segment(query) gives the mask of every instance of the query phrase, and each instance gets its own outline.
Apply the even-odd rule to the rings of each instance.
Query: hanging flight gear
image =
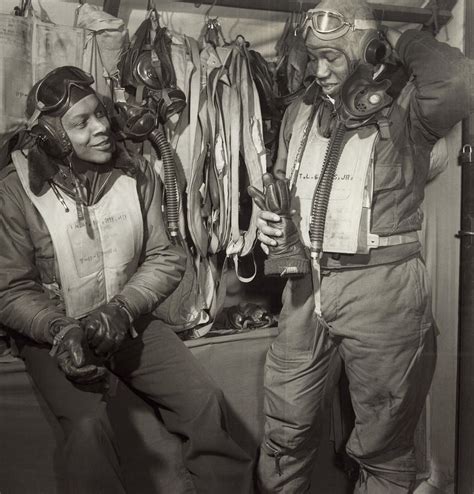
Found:
[[[278,98],[273,86],[274,84],[273,78],[267,62],[259,53],[253,50],[248,50],[248,55],[250,68],[257,90],[260,102],[262,115],[263,131],[263,136],[268,160],[271,164],[276,158],[278,143],[278,136],[283,112],[282,111],[281,102]]]
[[[93,75],[95,82],[93,86],[94,90],[103,97],[104,103],[108,110],[113,110],[113,82],[118,76],[118,63],[128,40],[128,31],[123,20],[109,14],[97,6],[81,2],[76,11],[75,25],[84,28],[86,32],[86,39],[83,57],[83,67]]]
[[[216,291],[209,300],[211,321],[222,307],[225,300],[228,259],[232,257],[238,278],[242,281],[251,281],[253,276],[244,278],[239,270],[239,258],[252,252],[256,238],[257,208],[250,203],[250,208],[243,207],[248,183],[261,189],[261,176],[266,170],[266,155],[262,130],[263,126],[259,99],[251,68],[245,40],[240,36],[234,43],[223,46],[215,46],[209,43],[201,52],[201,89],[194,147],[194,156],[188,188],[188,225],[191,238],[198,252],[206,286]],[[217,254],[225,252],[223,264],[217,258]]]
[[[254,76],[252,70],[246,41],[242,38],[240,42],[239,53],[241,65],[240,74],[240,83],[237,78],[237,83],[240,88],[241,119],[240,142],[240,152],[242,156],[242,166],[247,176],[248,184],[258,188],[263,186],[262,181],[262,175],[267,170],[265,145],[263,135],[263,125],[260,102]],[[251,211],[246,230],[240,227],[238,219],[238,206],[242,201],[243,195],[247,193],[247,187],[242,187],[244,181],[240,179],[233,182],[235,206],[232,212],[232,232],[231,239],[235,242],[238,237],[238,243],[242,242],[242,247],[238,255],[243,257],[249,254],[255,245],[256,237],[256,224],[258,212],[251,201]],[[240,196],[236,194],[238,189]],[[234,186],[237,181],[237,187]]]
[[[137,29],[129,49],[122,58],[118,66],[121,76],[121,84],[129,93],[134,95],[138,103],[147,98],[152,98],[161,122],[165,122],[173,115],[180,113],[186,105],[185,95],[176,85],[176,77],[171,59],[170,48],[170,39],[166,28],[160,26],[158,13],[154,9],[149,12],[148,16]]]
[[[163,129],[163,124],[174,115],[180,113],[186,105],[184,93],[176,85],[176,77],[171,59],[170,48],[171,42],[166,29],[160,26],[158,13],[153,9],[139,27],[136,32],[130,47],[120,62],[119,66],[122,87],[135,96],[137,103],[142,104],[149,110],[149,114],[122,102],[118,106],[125,124],[124,131],[133,140],[145,140],[142,134],[148,132],[145,138],[150,140],[158,151],[163,161],[164,181],[166,193],[166,212],[169,233],[175,239],[179,234],[179,197],[176,176],[176,170],[173,152]],[[157,128],[152,130],[151,125],[152,119]]]
[[[179,199],[174,166],[174,158],[168,141],[164,133],[162,125],[159,124],[157,116],[149,108],[141,106],[135,106],[125,103],[117,103],[116,105],[121,121],[120,127],[123,137],[131,140],[135,142],[142,142],[147,139],[155,146],[161,157],[163,162],[164,176],[164,180],[166,191],[166,218],[170,237],[174,239],[179,233]]]
[[[178,192],[174,178],[166,175],[170,170],[174,170],[173,166],[174,162],[170,145],[164,134],[162,125],[156,125],[157,117],[148,108],[118,102],[116,106],[121,120],[120,124],[122,136],[136,142],[142,142],[146,139],[150,140],[157,149],[160,154],[164,164],[165,182],[171,183],[174,187],[171,191],[167,191],[166,220],[170,237],[180,244],[185,250],[187,255],[186,268],[183,278],[175,291],[161,304],[154,310],[153,314],[176,332],[188,330],[208,322],[209,318],[199,281],[194,259],[185,241],[180,238],[179,223]]]
[[[177,183],[177,175],[174,151],[165,133],[171,117],[182,112],[186,106],[186,98],[183,92],[176,87],[176,75],[171,59],[170,41],[165,28],[160,28],[157,19],[158,14],[152,11],[138,29],[130,48],[120,65],[122,72],[122,84],[129,93],[135,96],[137,104],[131,105],[131,97],[127,102],[123,96],[118,106],[121,115],[124,133],[133,140],[140,141],[146,138],[153,142],[163,162],[163,171],[166,194],[166,219],[174,239],[184,248],[187,257],[185,274],[175,291],[161,304],[152,313],[167,326],[177,332],[192,330],[191,336],[196,337],[203,336],[210,328],[213,318],[216,291],[211,273],[210,266],[206,258],[201,258],[192,251],[185,237],[187,229],[180,221],[187,214],[181,208],[186,201],[183,183],[182,196]],[[197,118],[196,102],[190,102],[196,116],[189,115],[189,123],[193,125]],[[186,121],[181,115],[173,130],[180,130]],[[193,85],[193,96],[196,91],[196,79]],[[190,42],[191,47],[195,50],[197,46]],[[176,145],[176,139],[174,134],[171,138]],[[152,40],[154,28],[157,36]],[[196,66],[200,67],[198,54]],[[196,130],[189,134],[195,136]],[[199,91],[199,76],[197,80]]]
[[[301,28],[304,21],[304,17],[302,13],[296,13],[292,12],[286,22],[284,30],[281,37],[278,42],[276,48],[279,58],[276,66],[275,75],[278,88],[278,92],[284,102],[288,100],[287,96],[296,92],[302,87],[306,72],[306,68],[309,60],[307,51],[302,34],[303,30]]]

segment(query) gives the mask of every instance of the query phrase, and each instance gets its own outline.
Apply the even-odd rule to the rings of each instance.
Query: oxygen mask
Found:
[[[392,98],[387,94],[387,90],[391,86],[391,82],[386,79],[379,81],[373,78],[373,66],[368,64],[360,63],[349,76],[342,86],[339,100],[338,113],[347,128],[355,128],[368,123],[380,110],[387,106],[392,102]]]
[[[145,141],[156,127],[157,117],[148,107],[129,104],[130,103],[118,103],[115,105],[118,112],[120,131],[123,137],[131,140],[135,142],[141,142]]]

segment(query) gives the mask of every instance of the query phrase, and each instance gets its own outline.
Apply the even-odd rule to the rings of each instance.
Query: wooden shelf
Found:
[[[432,26],[434,22],[433,12],[432,6],[424,7],[398,6],[398,5],[369,2],[372,6],[377,17],[380,21],[421,24],[425,26]],[[292,12],[305,11],[312,8],[316,5],[317,0],[218,0],[215,5],[239,9],[240,8],[281,12]],[[432,0],[431,4],[437,5],[437,25],[438,29],[445,25],[452,17],[451,11],[458,0]],[[118,14],[121,0],[104,0],[103,7],[104,11],[118,17]],[[173,1],[187,3],[211,5],[214,0],[206,0],[199,2],[192,0],[175,0]]]
[[[433,22],[433,10],[429,7],[420,7],[402,6],[370,2],[378,19],[382,21],[386,21],[406,23],[415,23],[430,26]],[[297,0],[218,0],[216,5],[226,7],[285,12],[297,12],[301,10],[305,11],[312,8],[317,4],[316,0],[305,0],[301,1]],[[438,16],[438,27],[445,25],[451,18],[451,10],[457,0],[439,0]],[[196,2],[193,0],[178,0],[187,3],[213,4],[213,0],[205,0],[201,2]]]

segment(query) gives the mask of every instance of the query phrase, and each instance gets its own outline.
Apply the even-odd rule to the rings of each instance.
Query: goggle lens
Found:
[[[311,15],[313,27],[317,32],[324,34],[327,33],[331,33],[340,29],[346,24],[344,20],[341,17],[329,12],[319,12],[312,16]]]
[[[353,25],[349,22],[340,14],[336,12],[326,11],[314,11],[308,13],[303,28],[303,36],[305,39],[309,29],[311,29],[316,36],[327,40],[334,39],[343,36]]]
[[[66,103],[70,97],[70,89],[72,85],[83,87],[89,87],[94,81],[93,77],[88,73],[76,67],[70,66],[66,66],[54,70],[45,77],[36,88],[35,96],[37,109],[42,112],[46,112],[56,110]]]

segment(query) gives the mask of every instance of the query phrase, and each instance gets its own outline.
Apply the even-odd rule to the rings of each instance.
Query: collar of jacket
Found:
[[[33,146],[28,152],[29,179],[32,192],[36,195],[40,195],[44,190],[45,185],[51,180],[64,184],[61,172],[62,162],[46,154],[42,149],[37,146]],[[113,167],[122,170],[129,176],[136,176],[139,167],[121,142],[116,142],[116,150],[112,157]]]

